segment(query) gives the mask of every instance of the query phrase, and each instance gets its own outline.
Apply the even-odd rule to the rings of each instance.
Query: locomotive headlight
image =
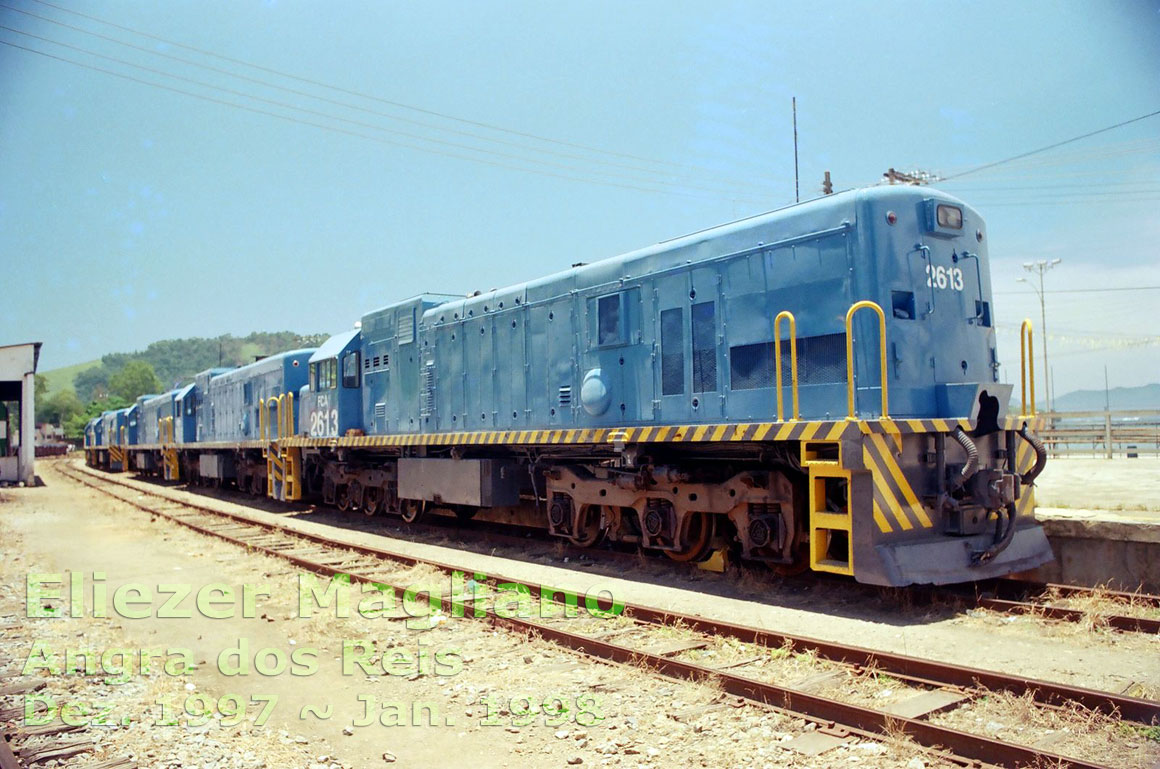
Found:
[[[961,229],[963,222],[962,210],[959,207],[947,205],[938,205],[936,210],[937,222],[940,227],[944,227],[952,229]]]

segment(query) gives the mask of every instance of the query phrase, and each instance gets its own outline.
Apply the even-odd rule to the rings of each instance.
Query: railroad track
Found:
[[[26,712],[25,695],[45,688],[44,679],[0,672],[0,769],[25,769],[52,761],[65,762],[82,754],[95,753],[98,743],[89,737],[83,726],[55,720],[47,724],[32,726],[25,725]],[[114,758],[85,764],[86,769],[136,769],[136,763],[128,758]],[[6,632],[20,627],[18,623],[0,622],[0,630]]]
[[[971,606],[1016,615],[1029,615],[1068,622],[1089,622],[1122,631],[1160,634],[1160,595],[1055,584],[1032,583],[1011,579],[1002,579],[969,586],[974,592],[968,593],[953,589],[944,589],[934,593],[950,600],[963,600]],[[1057,605],[1056,601],[1077,599],[1100,601],[1127,606],[1140,607],[1157,616],[1151,617],[1097,612]]]
[[[1106,627],[1121,631],[1160,634],[1160,595],[1005,579],[994,579],[958,586],[931,588],[916,586],[905,588],[908,600],[918,599],[1014,615],[1021,615],[1066,622],[1087,623],[1094,627]],[[525,549],[529,540],[541,541],[558,548],[560,552],[578,560],[636,562],[643,556],[664,564],[670,563],[664,556],[625,546],[617,548],[582,548],[546,534],[545,530],[517,524],[483,521],[465,522],[455,518],[429,517],[426,521],[407,524],[382,523],[383,517],[367,519],[363,516],[352,516],[343,527],[379,535],[389,532],[412,540],[416,534],[463,534],[469,531],[473,537],[484,536],[488,545],[496,544]],[[1142,607],[1155,616],[1142,616],[1104,611],[1099,612],[1058,605],[1061,600],[1099,600],[1105,607],[1116,605]],[[782,580],[814,580],[826,584],[840,584],[848,588],[881,593],[881,589],[855,584],[846,579],[821,574],[810,574],[797,577],[778,577]],[[250,505],[255,498],[238,491],[239,499],[230,499],[232,492],[210,498]],[[361,525],[364,520],[375,521],[373,526]]]
[[[497,613],[487,592],[440,597],[449,616],[457,600],[474,608],[466,614],[517,633],[537,636],[591,657],[646,668],[672,678],[712,681],[733,697],[782,711],[817,725],[812,740],[832,740],[835,745],[852,736],[880,740],[902,734],[949,760],[965,765],[980,762],[1005,767],[1049,765],[1079,769],[1103,769],[1104,765],[1051,752],[1047,747],[1014,743],[932,722],[931,717],[999,691],[1027,697],[1043,708],[1077,707],[1144,725],[1160,724],[1160,702],[814,639],[633,604],[625,604],[621,625],[611,632],[604,621],[538,620]],[[408,586],[392,583],[393,571],[423,564],[445,573],[471,573],[473,569],[377,547],[362,546],[169,497],[127,482],[66,466],[59,468],[67,476],[141,510],[236,545],[277,557],[309,571],[330,576],[346,575],[351,582],[377,584],[400,592]],[[798,654],[832,663],[856,683],[884,673],[913,691],[914,696],[885,707],[875,707],[820,693],[817,677],[788,687],[761,677],[761,661]],[[705,665],[689,657],[724,638],[732,640],[740,656],[723,664]],[[538,601],[555,601],[536,584],[493,573],[486,585],[516,584]],[[119,487],[132,490],[139,497],[130,498],[114,491]]]

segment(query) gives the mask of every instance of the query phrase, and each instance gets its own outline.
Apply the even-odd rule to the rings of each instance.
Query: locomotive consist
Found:
[[[312,498],[369,514],[397,514],[410,523],[435,507],[467,518],[482,509],[533,518],[555,535],[585,547],[610,539],[665,553],[675,560],[699,561],[722,551],[790,573],[810,568],[883,585],[969,581],[1032,568],[1051,559],[1051,549],[1034,516],[1033,482],[1047,458],[1032,432],[1034,404],[1020,416],[1006,414],[1012,386],[999,383],[985,227],[978,214],[959,200],[929,188],[879,187],[837,194],[697,233],[522,284],[469,296],[425,294],[367,313],[355,329],[333,336],[319,348],[279,354],[236,369],[204,371],[189,385],[95,419],[86,432],[87,459],[92,465],[237,488],[285,500]]]

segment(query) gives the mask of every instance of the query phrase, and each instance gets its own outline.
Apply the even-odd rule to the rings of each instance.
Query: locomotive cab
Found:
[[[311,438],[343,436],[349,431],[362,431],[362,401],[361,397],[362,377],[362,358],[360,332],[357,328],[330,337],[309,359],[308,382],[300,391],[299,421],[301,431]]]

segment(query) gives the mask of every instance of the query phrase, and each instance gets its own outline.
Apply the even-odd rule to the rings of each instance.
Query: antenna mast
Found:
[[[800,202],[799,172],[798,169],[798,138],[796,118],[796,96],[792,97],[793,119],[794,145],[795,181],[795,202]]]

